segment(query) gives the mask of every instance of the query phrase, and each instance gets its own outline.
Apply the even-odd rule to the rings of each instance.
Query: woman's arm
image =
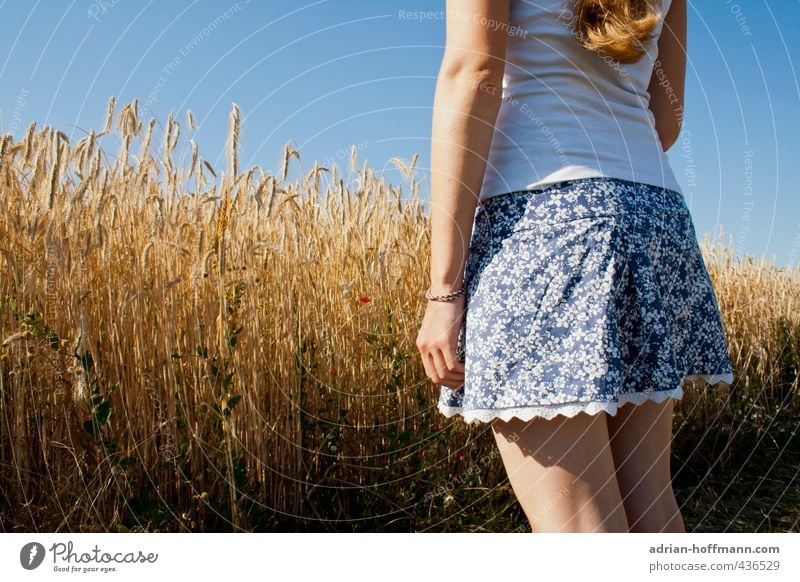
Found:
[[[504,71],[510,0],[447,0],[446,27],[446,45],[436,84],[432,120],[430,213],[431,217],[431,295],[451,293],[461,286],[475,211],[485,171],[493,132],[502,97],[502,79]],[[464,295],[454,302],[429,302],[417,341],[428,377],[434,382],[452,386],[463,384],[463,364],[457,361],[455,348],[464,309]]]
[[[650,100],[649,106],[654,115],[656,129],[664,151],[668,150],[677,139],[680,133],[683,118],[684,98],[684,88],[686,65],[686,0],[672,0],[658,42],[658,55],[649,86]]]
[[[480,187],[483,179],[495,122],[500,105],[508,28],[509,0],[447,0],[446,46],[437,81],[433,107],[431,157],[431,222],[432,232],[431,293],[435,295],[452,291],[459,287]]]

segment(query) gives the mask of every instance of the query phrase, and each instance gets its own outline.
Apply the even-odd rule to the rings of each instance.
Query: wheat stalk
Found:
[[[231,180],[235,180],[239,173],[239,159],[238,150],[240,134],[240,114],[238,106],[235,102],[232,106],[229,116],[228,130],[226,142],[227,150],[227,169],[228,175]]]

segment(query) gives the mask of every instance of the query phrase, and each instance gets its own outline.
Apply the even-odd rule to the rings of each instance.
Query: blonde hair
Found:
[[[655,5],[659,4],[658,0],[575,0],[575,21],[574,25],[579,43],[588,50],[600,52],[621,63],[636,63],[646,52],[645,44],[653,38],[654,30],[662,15]]]

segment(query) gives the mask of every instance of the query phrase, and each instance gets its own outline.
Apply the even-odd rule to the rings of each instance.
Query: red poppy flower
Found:
[[[365,303],[369,303],[371,300],[372,299],[368,296],[360,296],[359,299],[360,302]]]
[[[465,454],[463,450],[460,450],[456,452],[456,456],[459,458],[462,458],[464,455]]]
[[[337,373],[336,369],[332,369],[330,372],[331,377],[332,376],[336,376],[337,374]]]

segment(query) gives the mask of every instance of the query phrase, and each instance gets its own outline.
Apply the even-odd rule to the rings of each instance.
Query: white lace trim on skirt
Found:
[[[640,404],[647,401],[662,402],[667,398],[680,399],[683,395],[683,381],[676,389],[668,390],[620,394],[618,401],[601,402],[597,401],[587,402],[577,402],[536,406],[530,406],[496,409],[478,409],[464,410],[459,407],[448,407],[439,403],[438,408],[445,417],[451,417],[456,414],[461,414],[466,423],[480,422],[488,422],[496,418],[506,421],[516,417],[524,421],[530,420],[536,417],[551,419],[558,415],[572,417],[581,412],[595,414],[604,411],[613,416],[617,413],[619,407],[629,402]],[[734,383],[732,373],[716,375],[702,374],[687,375],[684,379],[700,379],[712,385],[721,381],[730,384]]]

